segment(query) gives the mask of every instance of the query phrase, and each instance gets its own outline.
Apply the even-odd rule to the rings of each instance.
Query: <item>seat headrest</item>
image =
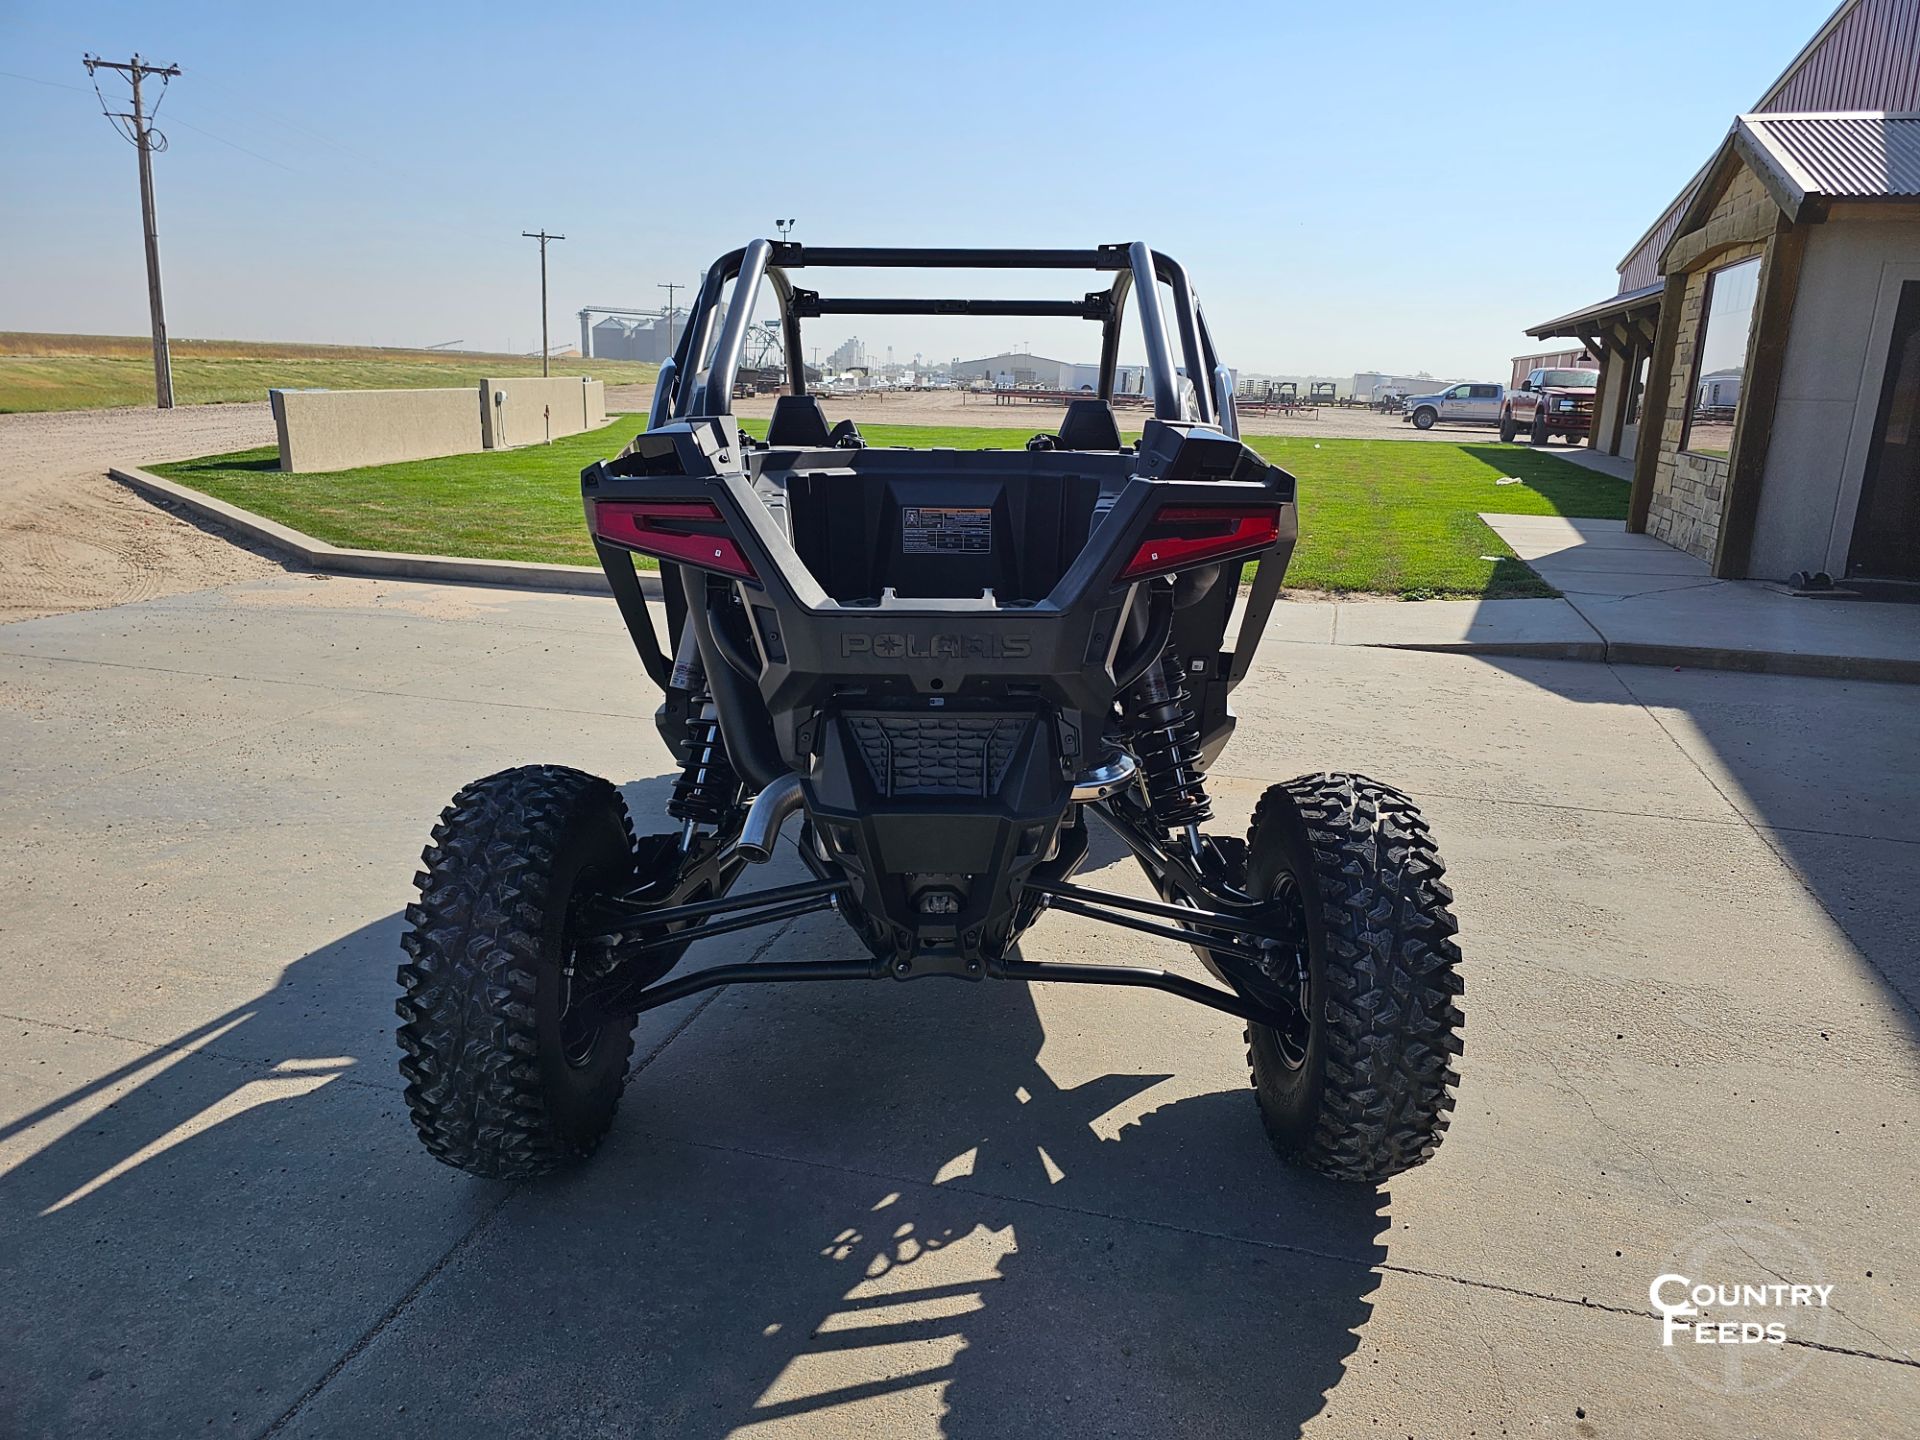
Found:
[[[1120,433],[1110,405],[1104,399],[1075,399],[1069,403],[1058,433],[1058,448],[1065,450],[1091,451],[1118,450],[1122,448]]]
[[[767,444],[778,447],[825,447],[831,444],[831,432],[818,399],[810,395],[783,395],[777,398],[767,433]]]

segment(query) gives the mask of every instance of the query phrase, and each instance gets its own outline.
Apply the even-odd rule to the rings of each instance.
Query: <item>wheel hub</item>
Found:
[[[1276,924],[1294,938],[1261,942],[1260,970],[1278,1004],[1274,1006],[1278,1023],[1270,1025],[1280,1060],[1289,1070],[1298,1070],[1305,1064],[1312,1029],[1311,988],[1308,958],[1305,899],[1295,877],[1290,872],[1277,877],[1269,905]]]

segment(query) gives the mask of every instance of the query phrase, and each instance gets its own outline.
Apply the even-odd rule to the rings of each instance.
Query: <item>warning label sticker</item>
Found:
[[[942,507],[908,506],[902,510],[902,550],[906,554],[991,553],[991,507]]]

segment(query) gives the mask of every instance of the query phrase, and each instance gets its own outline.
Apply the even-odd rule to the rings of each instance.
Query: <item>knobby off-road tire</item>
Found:
[[[1530,436],[1531,443],[1536,446],[1544,446],[1549,443],[1551,435],[1544,419],[1544,411],[1536,414],[1531,427]]]
[[[1247,1031],[1252,1080],[1267,1133],[1280,1155],[1342,1180],[1376,1183],[1430,1159],[1448,1127],[1461,1040],[1459,953],[1443,865],[1417,806],[1403,793],[1359,775],[1316,774],[1269,787],[1255,811],[1249,833],[1249,889],[1258,896],[1297,894],[1308,940],[1307,1028],[1304,1055],[1273,1028],[1255,1023]]]
[[[420,900],[407,908],[406,961],[399,967],[401,1071],[412,1121],[428,1151],[445,1163],[486,1179],[527,1179],[594,1152],[613,1120],[632,1049],[633,1013],[584,1017],[568,1014],[569,919],[586,895],[631,883],[634,844],[624,800],[609,782],[566,767],[533,766],[503,771],[462,788],[442,814],[416,879]]]
[[[1517,436],[1518,430],[1517,423],[1510,411],[1502,415],[1499,432],[1499,437],[1502,443],[1513,443]]]

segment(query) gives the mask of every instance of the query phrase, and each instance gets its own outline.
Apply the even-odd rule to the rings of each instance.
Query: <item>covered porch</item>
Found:
[[[1664,283],[1657,283],[1640,289],[1624,292],[1530,328],[1526,333],[1535,339],[1577,339],[1598,359],[1600,368],[1590,446],[1598,452],[1630,460],[1635,456],[1647,377],[1656,340]]]

